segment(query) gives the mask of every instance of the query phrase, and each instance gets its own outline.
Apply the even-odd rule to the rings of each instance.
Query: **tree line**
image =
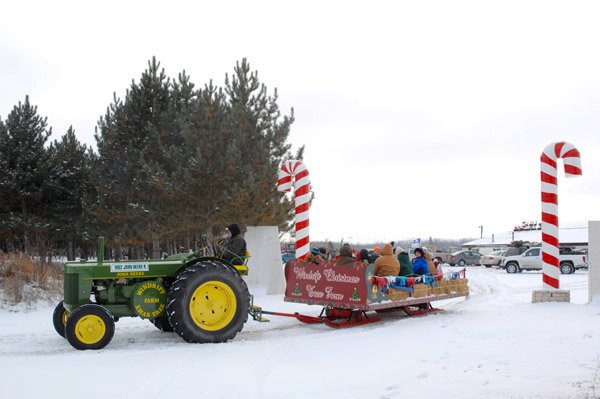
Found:
[[[226,74],[223,87],[211,82],[197,88],[184,70],[175,78],[169,78],[154,57],[137,82],[133,80],[122,99],[115,96],[95,127],[96,150],[81,143],[71,126],[60,139],[48,142],[53,131],[27,96],[0,123],[0,246],[5,252],[20,251],[46,259],[55,254],[66,255],[70,260],[78,256],[88,256],[95,246],[97,235],[106,236],[108,252],[114,259],[158,257],[164,252],[170,253],[196,248],[205,235],[218,235],[228,223],[235,222],[244,225],[276,225],[286,231],[293,214],[293,203],[276,189],[278,166],[287,157],[302,158],[303,147],[292,155],[288,137],[294,119],[293,108],[287,116],[280,111],[276,89],[271,92],[259,80],[257,71],[252,70],[246,59],[236,63],[232,75]]]

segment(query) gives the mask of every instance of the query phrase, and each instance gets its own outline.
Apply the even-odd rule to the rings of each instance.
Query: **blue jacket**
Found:
[[[418,257],[413,259],[413,273],[416,274],[423,275],[427,275],[428,273],[428,267],[427,260],[423,257]]]

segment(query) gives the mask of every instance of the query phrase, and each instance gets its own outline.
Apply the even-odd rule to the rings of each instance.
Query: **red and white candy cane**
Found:
[[[310,250],[309,229],[309,216],[310,188],[309,173],[302,161],[291,160],[284,163],[281,167],[278,173],[278,191],[291,191],[292,179],[294,177],[295,213],[296,247],[296,258],[304,260]]]
[[[562,158],[564,163],[564,168],[566,177],[576,177],[582,175],[580,153],[572,144],[564,142],[557,142],[549,145],[545,148],[541,156],[541,189],[542,211],[542,255],[543,289],[559,289],[559,250],[557,178],[557,162],[558,158]]]

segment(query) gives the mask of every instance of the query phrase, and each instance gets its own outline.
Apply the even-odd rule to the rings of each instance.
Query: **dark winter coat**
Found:
[[[385,244],[381,251],[381,256],[375,260],[375,270],[374,272],[376,276],[398,276],[400,269],[400,264],[398,260],[394,257],[393,253],[393,249],[391,244]]]
[[[368,264],[370,263],[369,260],[369,253],[367,249],[361,249],[360,254],[359,254],[361,262]]]
[[[410,262],[409,254],[406,252],[402,252],[398,255],[398,259],[400,264],[400,271],[399,275],[402,276],[408,276],[413,273],[413,268]]]
[[[242,236],[240,228],[237,224],[233,224],[228,226],[228,230],[232,233],[231,239],[227,242],[222,258],[234,264],[243,264],[247,249],[246,242]]]
[[[370,265],[371,263],[375,263],[376,260],[381,256],[374,252],[369,256],[369,261]]]

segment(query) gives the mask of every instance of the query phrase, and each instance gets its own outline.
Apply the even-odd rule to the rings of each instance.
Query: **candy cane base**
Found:
[[[550,290],[539,290],[533,291],[532,296],[532,303],[551,302],[570,302],[570,290],[560,290],[552,289]]]

